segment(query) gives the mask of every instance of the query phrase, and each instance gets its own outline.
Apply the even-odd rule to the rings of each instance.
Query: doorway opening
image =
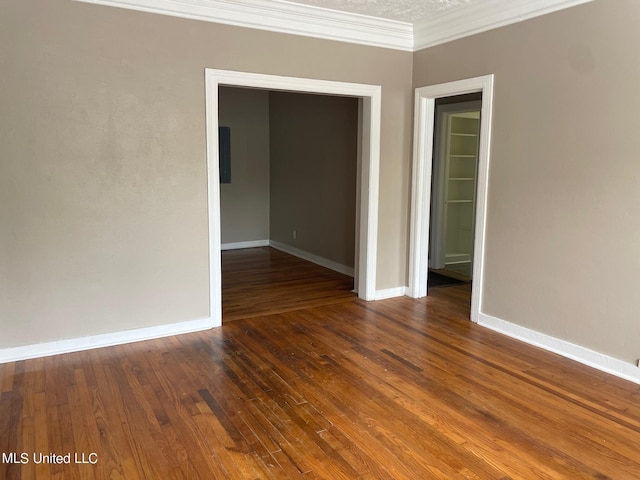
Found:
[[[481,113],[481,92],[463,95],[437,98],[435,104],[435,116],[430,215],[429,262],[428,289],[471,283],[473,275],[473,254],[478,157]]]
[[[358,121],[356,219],[356,244],[354,274],[355,289],[359,297],[366,300],[373,300],[375,296],[379,169],[381,105],[381,87],[377,85],[358,84],[341,82],[210,69],[205,69],[207,153],[209,235],[210,313],[212,326],[220,326],[222,321],[221,248],[219,154],[218,86],[243,87],[282,91],[356,97],[358,101]]]
[[[477,323],[481,309],[484,262],[484,246],[486,222],[489,156],[493,94],[493,75],[479,77],[442,84],[417,88],[415,100],[414,141],[414,160],[413,164],[411,226],[408,295],[415,298],[427,296],[431,249],[429,233],[432,225],[432,214],[442,217],[445,215],[432,211],[432,183],[440,180],[434,180],[434,139],[436,139],[436,104],[439,99],[445,99],[461,95],[481,94],[481,115],[477,143],[477,165],[475,173],[474,201],[470,202],[470,185],[463,182],[470,182],[469,172],[462,169],[460,165],[453,167],[460,169],[454,173],[451,190],[453,200],[466,200],[457,204],[473,203],[474,216],[462,216],[467,222],[456,220],[453,225],[464,225],[468,231],[468,220],[472,217],[473,245],[466,244],[468,257],[458,256],[458,260],[468,261],[473,280],[470,319]],[[434,262],[442,261],[446,264],[446,247],[443,241],[439,247],[445,252],[444,260],[438,260],[434,258]],[[437,195],[443,194],[447,189],[441,188]],[[464,135],[468,144],[471,137]],[[448,100],[440,100],[439,103],[446,104]],[[466,155],[459,150],[458,155]]]
[[[308,305],[316,306],[355,298],[353,280],[355,260],[356,191],[358,120],[358,99],[353,97],[220,86],[219,91],[219,127],[229,132],[230,149],[221,148],[221,182],[220,188],[223,321],[290,311]],[[234,160],[224,163],[222,159],[229,150]]]

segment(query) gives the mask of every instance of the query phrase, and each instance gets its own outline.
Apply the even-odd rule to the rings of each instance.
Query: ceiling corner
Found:
[[[445,11],[414,24],[414,51],[434,46],[454,40],[543,15],[593,1],[594,0],[544,0],[522,1],[517,2],[512,0],[485,0],[477,3],[470,3],[463,8]]]

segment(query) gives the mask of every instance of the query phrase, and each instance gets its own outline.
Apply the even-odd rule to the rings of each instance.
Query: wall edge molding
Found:
[[[570,342],[485,314],[480,312],[478,324],[497,332],[570,359],[604,372],[640,385],[640,370],[637,366]]]
[[[115,332],[27,345],[0,349],[0,364],[75,352],[107,347],[189,333],[210,329],[220,325],[215,325],[211,317],[201,319]]]

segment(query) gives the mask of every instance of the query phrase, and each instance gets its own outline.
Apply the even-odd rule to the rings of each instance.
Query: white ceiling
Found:
[[[98,4],[259,29],[409,51],[413,51],[443,43],[459,38],[592,1],[588,0],[292,0],[75,0],[81,2]]]
[[[412,24],[437,14],[444,10],[459,7],[466,3],[470,4],[471,0],[293,0],[285,3],[293,3],[302,4],[367,16],[388,19]],[[481,0],[472,0],[478,4]]]

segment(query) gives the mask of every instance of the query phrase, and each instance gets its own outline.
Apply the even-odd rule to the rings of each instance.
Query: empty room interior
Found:
[[[640,3],[634,0],[399,0],[395,2],[319,0],[3,0],[0,4],[0,358],[0,479],[130,479],[428,479],[637,478],[640,474],[640,172],[638,157]]]
[[[243,88],[219,87],[219,128],[228,129],[228,168],[228,175],[220,179],[220,225],[222,256],[222,297],[224,321],[299,308],[304,304],[326,303],[353,297],[355,252],[357,147],[358,135],[358,98]],[[304,265],[292,255],[314,260]]]

